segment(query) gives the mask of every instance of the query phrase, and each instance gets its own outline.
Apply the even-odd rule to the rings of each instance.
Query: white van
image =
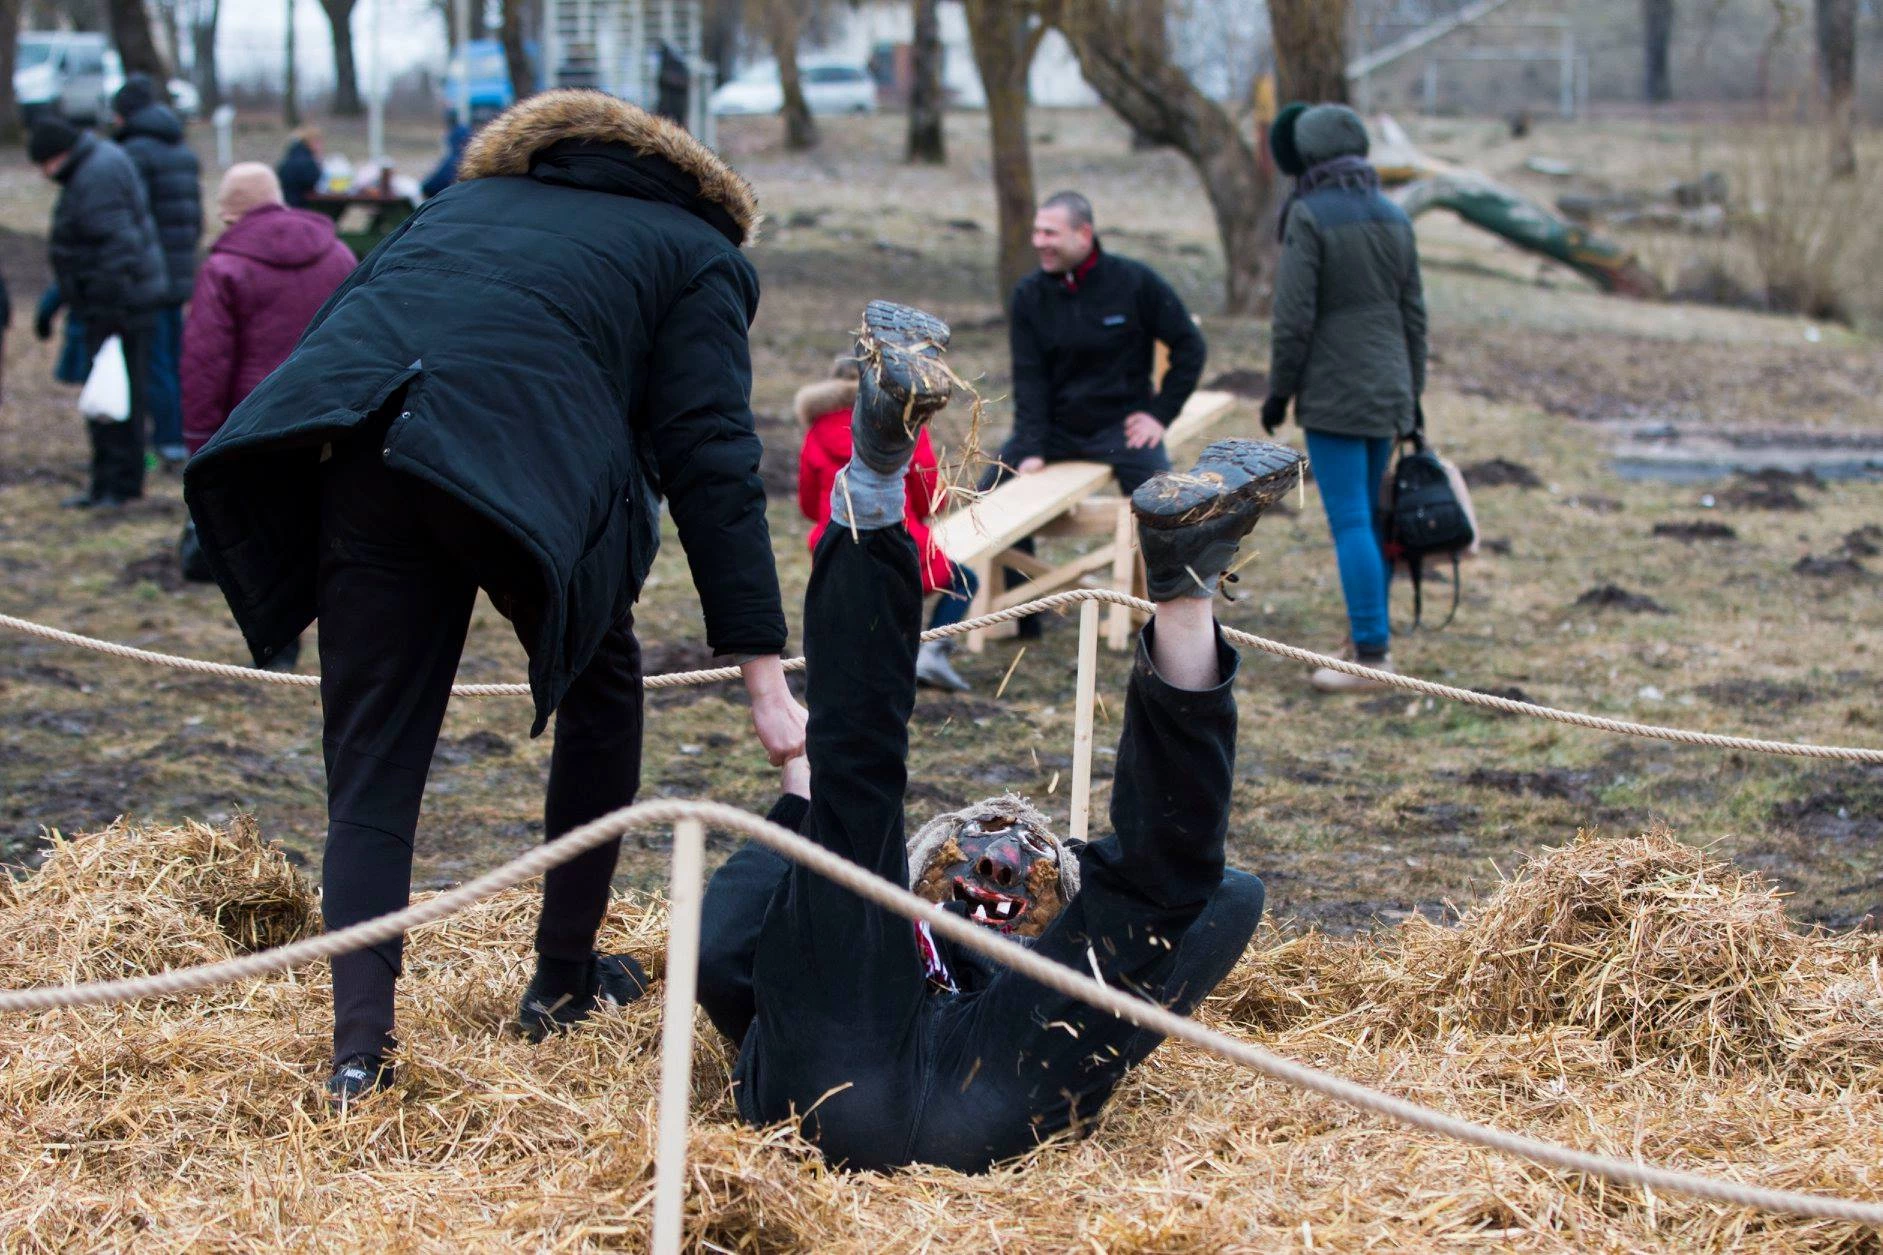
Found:
[[[22,32],[18,37],[14,76],[15,96],[23,122],[29,126],[41,114],[53,110],[80,124],[95,125],[109,118],[111,93],[122,83],[122,73],[109,73],[116,58],[104,34],[79,32]]]

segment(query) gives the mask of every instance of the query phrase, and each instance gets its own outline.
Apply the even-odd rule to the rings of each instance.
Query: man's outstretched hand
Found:
[[[1166,432],[1166,426],[1148,412],[1139,411],[1128,415],[1124,421],[1127,447],[1133,449],[1153,448],[1162,443]]]
[[[781,767],[789,760],[804,753],[808,713],[789,691],[779,655],[769,655],[752,659],[740,665],[751,702],[751,715],[754,729],[772,766]]]
[[[1042,456],[1031,456],[1021,460],[1015,470],[1018,475],[1028,475],[1036,473],[1044,468],[1046,464]]]

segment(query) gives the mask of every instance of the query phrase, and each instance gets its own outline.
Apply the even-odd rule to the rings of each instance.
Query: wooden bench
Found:
[[[999,611],[1070,587],[1093,582],[1131,595],[1139,588],[1135,535],[1128,499],[1115,495],[1096,495],[1112,481],[1112,468],[1100,462],[1054,462],[1035,474],[1011,478],[970,506],[949,514],[932,528],[933,541],[945,555],[974,571],[980,586],[969,611],[971,617]],[[1177,449],[1200,438],[1233,407],[1236,397],[1228,392],[1196,391],[1165,435],[1175,462]],[[1012,546],[1031,537],[1104,536],[1111,540],[1056,567]],[[1130,643],[1132,617],[1127,607],[1110,606],[1106,637],[1112,650],[1124,650]],[[1030,577],[1012,590],[996,587],[996,580],[1009,567]],[[969,633],[969,651],[983,651],[988,631]]]

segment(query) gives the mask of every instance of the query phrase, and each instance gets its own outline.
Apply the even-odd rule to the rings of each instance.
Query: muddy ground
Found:
[[[1471,687],[1610,715],[1785,739],[1883,745],[1883,563],[1864,529],[1883,525],[1883,484],[1867,481],[1677,485],[1624,481],[1608,467],[1607,419],[1883,431],[1883,354],[1874,340],[1790,318],[1609,299],[1478,236],[1436,218],[1420,223],[1433,309],[1430,425],[1447,455],[1492,471],[1475,495],[1486,552],[1465,567],[1458,622],[1399,640],[1401,669]],[[1335,701],[1314,694],[1299,667],[1253,654],[1244,670],[1232,859],[1266,877],[1278,917],[1354,929],[1479,892],[1519,855],[1589,828],[1621,833],[1658,820],[1778,879],[1802,917],[1848,927],[1883,899],[1883,778],[1873,769],[1721,753],[1618,738],[1396,694]],[[948,169],[903,171],[896,118],[833,121],[825,150],[809,160],[783,154],[771,120],[730,123],[722,137],[772,217],[753,255],[766,289],[753,343],[776,547],[794,622],[806,572],[805,527],[790,496],[798,432],[789,416],[794,388],[820,375],[869,295],[926,303],[957,324],[955,365],[988,396],[989,445],[1006,431],[1008,368],[991,270],[993,211],[978,117],[953,118]],[[0,859],[29,867],[49,830],[84,831],[127,811],[161,823],[249,811],[298,858],[317,863],[324,809],[315,694],[146,669],[12,635],[0,635]],[[16,306],[0,420],[0,563],[6,612],[150,648],[238,662],[245,656],[216,590],[174,579],[170,557],[184,514],[176,479],[154,475],[149,499],[111,518],[76,516],[56,503],[81,483],[85,449],[71,391],[50,383],[51,348],[33,342],[27,310],[44,281],[45,188],[12,154],[0,169],[0,262]],[[1063,819],[1070,771],[1074,627],[1065,619],[1017,660],[1012,642],[962,662],[975,693],[923,696],[915,717],[912,817],[1007,788],[1026,792]],[[1095,112],[1035,117],[1040,186],[1077,185],[1094,198],[1108,245],[1159,266],[1200,316],[1211,344],[1210,376],[1266,368],[1266,325],[1221,316],[1217,245],[1194,177],[1175,154],[1133,152],[1121,127]],[[418,884],[463,880],[538,840],[547,740],[531,741],[522,700],[460,700],[449,713],[420,832]],[[645,764],[645,795],[715,797],[762,811],[775,785],[750,736],[736,688],[654,694]],[[1336,648],[1345,626],[1326,529],[1310,487],[1306,509],[1269,518],[1224,622],[1309,647]],[[707,659],[684,562],[672,543],[656,565],[640,614],[651,669],[684,670]],[[461,667],[463,680],[520,679],[524,660],[502,619],[482,604]],[[1103,654],[1101,747],[1113,734],[1127,657]],[[655,838],[630,844],[623,883],[660,884],[664,854]],[[273,156],[280,136],[265,128],[240,135],[238,156]],[[433,139],[418,126],[394,132],[403,158],[419,164]],[[1255,403],[1240,403],[1222,433],[1257,434]],[[1475,132],[1452,130],[1433,146],[1468,159]],[[951,451],[962,449],[966,422],[952,410],[939,427]],[[1101,832],[1108,749],[1099,750]],[[1537,152],[1569,139],[1542,127]]]

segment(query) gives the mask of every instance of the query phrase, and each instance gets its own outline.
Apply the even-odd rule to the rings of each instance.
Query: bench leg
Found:
[[[968,565],[978,580],[977,590],[970,602],[968,617],[973,618],[988,613],[994,596],[993,577],[997,567],[993,559],[983,559]],[[966,646],[969,653],[983,653],[986,647],[987,633],[985,629],[976,629],[967,634]]]

